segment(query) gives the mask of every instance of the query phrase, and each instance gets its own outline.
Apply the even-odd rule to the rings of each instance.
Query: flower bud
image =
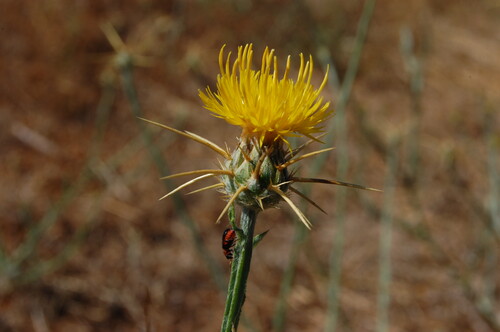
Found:
[[[281,200],[281,196],[270,188],[273,187],[278,187],[285,193],[288,188],[288,183],[291,179],[287,168],[280,169],[277,166],[286,162],[286,153],[280,141],[276,141],[273,145],[260,147],[254,143],[254,140],[250,140],[243,138],[238,147],[232,154],[232,159],[227,161],[224,166],[224,169],[232,172],[235,176],[221,175],[221,181],[224,185],[223,191],[230,197],[236,194],[239,188],[246,188],[240,192],[235,200],[240,205],[248,208],[259,209],[264,209],[276,206]]]

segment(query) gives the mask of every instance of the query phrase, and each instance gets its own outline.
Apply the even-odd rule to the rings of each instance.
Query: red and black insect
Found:
[[[236,237],[236,233],[233,229],[229,228],[223,232],[222,239],[222,246],[223,252],[225,256],[228,260],[232,260],[233,258],[233,248],[235,244]]]

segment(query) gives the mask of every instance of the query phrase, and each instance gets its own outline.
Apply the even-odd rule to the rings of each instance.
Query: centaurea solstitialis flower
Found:
[[[214,115],[242,128],[242,132],[237,147],[231,152],[220,147],[207,139],[186,131],[182,131],[148,120],[144,120],[192,139],[209,147],[224,157],[225,162],[221,163],[221,169],[209,169],[186,172],[168,176],[161,179],[190,175],[201,175],[183,184],[165,195],[162,199],[188,186],[206,178],[215,177],[220,178],[220,183],[194,191],[198,192],[206,189],[219,188],[228,198],[228,202],[217,220],[217,223],[235,202],[242,207],[256,211],[275,206],[282,201],[287,202],[308,229],[312,224],[288,196],[288,192],[293,192],[324,212],[317,204],[293,187],[293,183],[306,182],[324,183],[370,190],[377,190],[358,185],[332,180],[295,177],[288,167],[302,160],[333,149],[328,148],[298,156],[304,147],[316,141],[320,142],[321,135],[323,124],[333,113],[328,102],[324,102],[320,94],[329,79],[326,73],[319,88],[315,89],[311,83],[313,68],[312,56],[307,62],[300,53],[300,67],[295,81],[289,77],[290,67],[290,55],[287,60],[283,77],[279,77],[277,59],[273,50],[265,49],[260,70],[255,70],[252,65],[253,59],[252,43],[239,47],[236,59],[231,63],[231,51],[225,59],[223,46],[220,52],[219,61],[221,74],[217,78],[217,92],[213,92],[210,88],[199,92],[200,97],[209,111]],[[288,138],[305,136],[310,140],[298,148],[292,148]]]
[[[242,128],[242,132],[236,148],[231,152],[202,137],[186,131],[182,131],[151,121],[147,121],[206,145],[224,157],[220,169],[207,169],[186,172],[168,176],[163,179],[187,175],[201,175],[169,192],[164,198],[190,185],[206,178],[218,177],[221,182],[195,191],[217,188],[227,195],[228,201],[218,218],[217,223],[229,211],[229,220],[233,229],[237,233],[238,241],[234,253],[230,276],[225,309],[221,328],[221,332],[233,332],[237,330],[240,315],[246,295],[246,283],[249,273],[253,248],[267,232],[254,236],[254,229],[258,212],[286,201],[308,229],[312,224],[288,196],[290,192],[295,193],[322,211],[317,204],[293,187],[293,183],[304,182],[325,183],[357,188],[375,190],[357,185],[331,180],[296,177],[288,168],[299,161],[330,150],[329,148],[298,156],[304,147],[320,139],[324,121],[333,115],[328,103],[324,103],[320,94],[327,82],[327,74],[318,90],[311,85],[313,69],[312,57],[306,62],[301,53],[299,70],[295,80],[289,79],[290,65],[290,57],[288,57],[283,77],[279,78],[277,60],[273,50],[265,49],[260,70],[252,69],[253,52],[251,44],[238,48],[237,59],[231,62],[231,53],[224,57],[224,47],[220,50],[219,61],[221,73],[217,78],[217,91],[214,92],[209,88],[199,94],[207,109],[214,115]],[[293,148],[287,139],[300,136],[308,137],[309,141],[297,148]],[[242,212],[238,226],[234,219],[234,203],[240,205]],[[222,242],[224,250],[230,249],[230,244]]]

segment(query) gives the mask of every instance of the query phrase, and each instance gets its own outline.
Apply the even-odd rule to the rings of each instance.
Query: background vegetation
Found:
[[[238,45],[253,42],[257,55],[268,45],[283,59],[290,53],[295,64],[300,52],[314,55],[318,81],[330,63],[332,82],[323,94],[334,102],[337,113],[329,127],[335,149],[323,163],[303,164],[299,173],[353,182],[384,189],[384,193],[359,192],[327,186],[313,186],[309,195],[328,212],[326,216],[309,208],[306,212],[315,225],[308,233],[285,206],[261,214],[256,232],[271,230],[255,251],[241,331],[500,331],[500,275],[498,271],[500,234],[499,125],[500,77],[500,3],[494,0],[466,1],[377,1],[372,14],[373,1],[250,1],[153,1],[149,0],[103,1],[1,1],[0,6],[0,174],[0,331],[213,331],[219,329],[229,266],[220,248],[225,223],[213,224],[224,204],[218,194],[207,192],[158,201],[177,181],[161,183],[159,176],[216,165],[216,155],[201,145],[139,122],[138,115],[198,134],[223,145],[233,146],[239,130],[213,117],[201,107],[197,89],[213,86],[218,72],[217,56],[222,43],[234,51]]]

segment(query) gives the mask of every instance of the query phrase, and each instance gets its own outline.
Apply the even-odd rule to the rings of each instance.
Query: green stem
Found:
[[[238,239],[238,243],[235,252],[235,257],[232,265],[224,315],[221,330],[221,332],[231,332],[237,330],[241,310],[245,299],[246,285],[250,268],[253,245],[253,237],[257,213],[254,209],[243,208],[240,221],[241,235]]]

